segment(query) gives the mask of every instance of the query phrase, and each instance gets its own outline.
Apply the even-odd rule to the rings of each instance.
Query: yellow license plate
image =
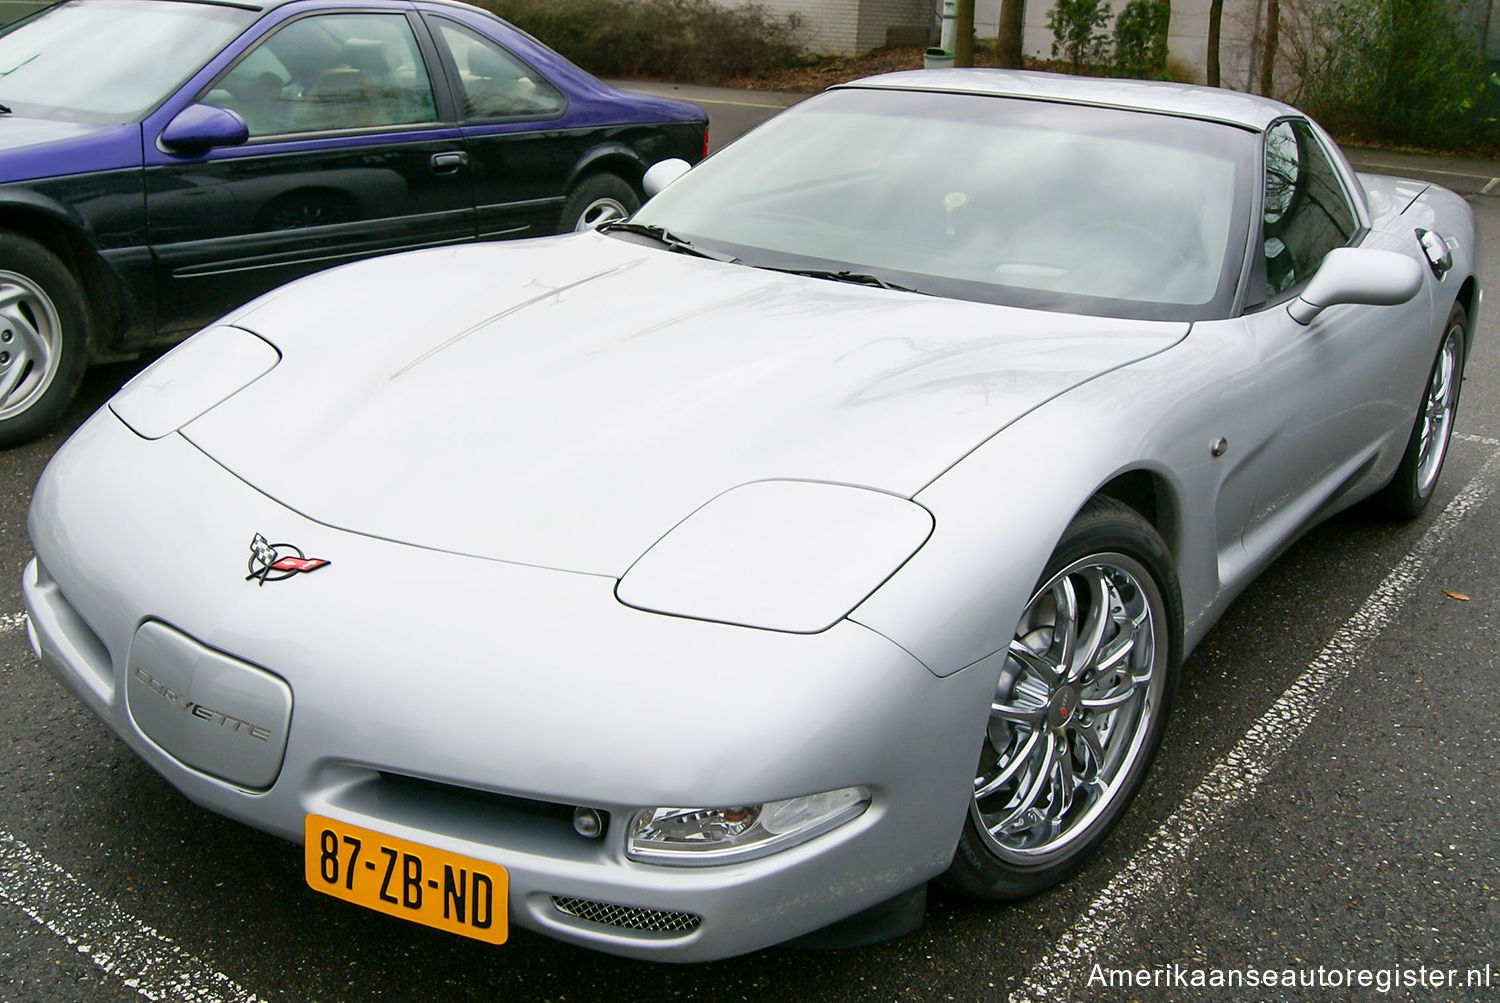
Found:
[[[508,876],[503,866],[418,844],[310,813],[305,819],[305,878],[310,887],[340,899],[396,917],[494,944],[506,942]]]

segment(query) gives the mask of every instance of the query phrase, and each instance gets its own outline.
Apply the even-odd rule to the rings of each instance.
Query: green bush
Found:
[[[1052,56],[1064,55],[1071,61],[1073,73],[1078,74],[1085,64],[1096,65],[1104,61],[1107,52],[1108,36],[1104,30],[1110,20],[1111,12],[1106,0],[1057,0],[1048,17],[1048,26],[1053,33]]]
[[[1497,87],[1476,39],[1463,30],[1453,0],[1297,0],[1292,21],[1298,31],[1287,54],[1299,88],[1292,99],[1334,132],[1358,140],[1443,149],[1494,149],[1500,139],[1493,108]]]
[[[697,83],[718,83],[729,78],[803,63],[804,59],[798,39],[802,21],[795,15],[779,19],[753,2],[732,9],[703,0],[477,0],[483,6],[530,33],[588,71],[602,76],[660,78]]]
[[[1170,15],[1170,0],[1129,0],[1116,19],[1114,29],[1115,72],[1122,77],[1144,79],[1167,79],[1167,37]]]

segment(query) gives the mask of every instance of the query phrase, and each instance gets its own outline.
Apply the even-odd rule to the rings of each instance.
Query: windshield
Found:
[[[254,11],[196,3],[163,3],[158,0],[74,0],[52,8],[0,35],[0,102],[17,115],[98,124],[132,121],[153,109],[256,16]]]
[[[854,271],[937,295],[1080,313],[1175,320],[1227,315],[1244,253],[1246,216],[1255,152],[1254,135],[1234,127],[1155,114],[1029,100],[937,93],[850,89],[827,93],[786,112],[706,161],[651,200],[633,219],[758,266]]]

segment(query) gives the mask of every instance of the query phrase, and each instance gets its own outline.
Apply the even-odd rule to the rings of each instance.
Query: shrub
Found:
[[[1283,0],[1286,65],[1297,80],[1293,99],[1331,130],[1358,140],[1445,149],[1492,149],[1500,139],[1493,108],[1497,87],[1476,40],[1460,27],[1459,12],[1452,0]]]
[[[1074,74],[1079,73],[1085,63],[1095,65],[1104,61],[1107,49],[1108,37],[1104,30],[1112,14],[1105,0],[1057,0],[1048,16],[1048,25],[1054,36],[1051,52],[1054,58],[1064,55],[1070,60]]]
[[[483,6],[534,35],[583,68],[602,76],[662,78],[695,83],[718,83],[728,78],[799,64],[805,60],[797,40],[802,21],[795,15],[779,19],[754,2],[730,9],[705,0],[477,0]]]
[[[1147,79],[1165,79],[1167,75],[1167,37],[1170,15],[1170,0],[1130,0],[1115,19],[1114,34],[1114,53],[1116,74],[1123,77]]]

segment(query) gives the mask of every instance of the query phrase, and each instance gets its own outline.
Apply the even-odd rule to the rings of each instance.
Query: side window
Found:
[[[1328,251],[1347,244],[1357,231],[1356,217],[1340,185],[1336,171],[1308,126],[1301,121],[1283,121],[1273,126],[1266,134],[1265,212],[1262,224],[1268,299],[1308,280],[1317,270]]]
[[[497,43],[451,21],[437,20],[435,25],[443,43],[448,47],[459,73],[463,118],[470,119],[549,115],[561,112],[566,104],[562,94],[538,74]]]
[[[431,122],[437,120],[431,86],[411,28],[403,14],[327,14],[298,19],[276,30],[215,83],[202,100],[237,112],[247,123],[251,137],[318,132]]]

